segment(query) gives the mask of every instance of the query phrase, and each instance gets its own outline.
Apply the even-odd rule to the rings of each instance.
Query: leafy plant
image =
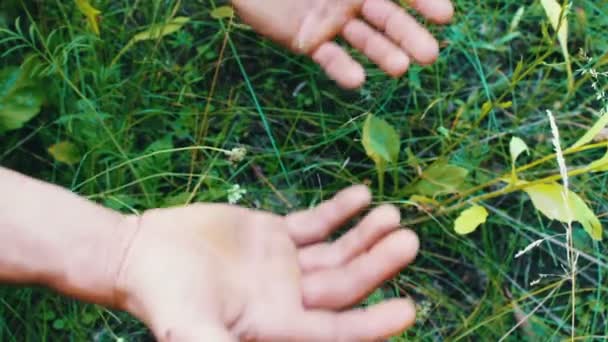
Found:
[[[467,190],[464,186],[468,171],[461,167],[449,164],[446,159],[441,158],[422,171],[418,180],[406,187],[405,193],[412,195],[410,201],[425,206],[429,205],[436,210],[436,214],[448,213],[463,207],[466,201],[450,207],[444,206],[455,200],[464,198],[499,182],[506,183],[505,187],[500,190],[471,198],[467,201],[474,205],[461,212],[454,225],[455,231],[459,234],[470,234],[486,221],[488,214],[487,210],[479,205],[480,201],[519,191],[525,192],[530,198],[535,208],[547,218],[565,223],[579,222],[592,239],[601,240],[603,235],[601,222],[580,196],[568,189],[568,196],[563,196],[563,187],[556,182],[562,175],[551,176],[535,181],[526,181],[518,179],[516,164],[519,157],[524,153],[529,153],[529,146],[520,137],[512,137],[509,146],[511,161],[511,170],[509,176],[503,176],[492,182]],[[397,133],[387,122],[369,114],[364,125],[362,141],[367,154],[375,163],[378,174],[380,193],[383,194],[384,174],[388,163],[397,163],[400,145]],[[566,152],[571,154],[585,148],[608,123],[604,114],[589,131]],[[602,171],[608,169],[608,152],[604,157],[583,168],[573,171],[571,175]],[[441,202],[435,198],[455,194],[452,200]],[[528,169],[541,163],[535,162],[519,169]],[[554,155],[544,159],[551,160],[557,156]]]

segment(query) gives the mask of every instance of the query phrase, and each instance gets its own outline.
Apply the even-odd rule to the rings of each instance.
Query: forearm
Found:
[[[115,299],[114,282],[134,226],[128,223],[123,215],[94,204],[59,187],[32,179],[0,167],[0,282],[6,282],[24,284],[38,284],[51,287],[67,295],[91,302],[113,306]]]

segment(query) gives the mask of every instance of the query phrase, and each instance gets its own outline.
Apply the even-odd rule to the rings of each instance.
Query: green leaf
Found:
[[[585,145],[593,141],[596,136],[608,125],[608,113],[602,115],[590,129],[574,144],[569,148],[572,149],[577,148]]]
[[[362,142],[367,154],[377,165],[380,164],[396,163],[398,160],[400,148],[400,137],[394,128],[384,120],[369,114],[365,122],[363,129],[363,135]]]
[[[58,330],[62,330],[65,329],[66,325],[64,320],[62,319],[58,319],[54,321],[52,325],[54,329]]]
[[[510,142],[510,152],[513,165],[514,165],[519,156],[524,152],[529,153],[529,149],[527,145],[521,138],[517,137],[513,137]]]
[[[39,114],[45,97],[44,92],[37,79],[30,78],[25,68],[23,67],[8,67],[0,70],[0,134],[12,130],[20,129],[26,123]]]
[[[230,6],[225,5],[227,6],[222,6],[218,7],[213,10],[212,10],[210,14],[213,19],[221,20],[222,19],[230,18],[234,16],[234,9]]]
[[[151,25],[148,29],[138,33],[131,38],[132,43],[148,40],[156,40],[168,35],[172,34],[178,31],[186,24],[191,20],[187,17],[177,17],[165,23]]]
[[[77,6],[81,13],[86,17],[88,22],[91,29],[96,35],[100,36],[100,31],[98,22],[101,11],[93,7],[88,0],[75,0]]]
[[[512,20],[511,19],[510,30],[513,31],[514,31],[518,29],[520,23],[523,16],[525,12],[525,6],[521,6],[515,14]]]
[[[56,161],[70,165],[77,164],[81,159],[81,155],[78,149],[74,144],[70,142],[64,141],[55,144],[48,148],[48,151],[53,157]]]
[[[434,197],[439,195],[443,195],[460,192],[468,174],[468,170],[457,166],[448,164],[447,160],[443,159],[440,159],[424,170],[419,181],[411,185],[406,188],[406,193],[412,193],[430,197]]]
[[[467,209],[461,213],[454,223],[454,227],[457,234],[464,235],[469,234],[473,232],[481,225],[486,222],[488,216],[488,212],[485,208],[481,206],[476,205]]]
[[[541,4],[552,26],[557,32],[558,40],[560,44],[565,61],[568,70],[569,90],[572,90],[574,85],[574,80],[571,67],[568,46],[568,36],[569,28],[567,14],[567,8],[562,8],[562,5],[556,0],[541,0]]]
[[[567,205],[562,194],[563,190],[563,186],[557,183],[548,183],[530,186],[523,189],[530,197],[535,208],[548,218],[552,220],[556,220],[564,223],[568,223],[575,221],[581,223],[586,232],[595,240],[602,240],[602,227],[600,221],[583,200],[582,198],[572,191],[568,190],[568,200]]]
[[[384,120],[369,114],[364,124],[362,135],[362,143],[367,154],[374,162],[377,170],[380,196],[384,194],[384,174],[386,170],[386,165],[390,163],[397,164],[400,150],[400,137],[394,128]]]

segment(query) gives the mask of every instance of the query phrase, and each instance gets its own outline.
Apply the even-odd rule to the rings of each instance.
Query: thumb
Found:
[[[317,49],[323,43],[334,38],[342,29],[344,25],[358,13],[364,0],[340,0],[338,1],[327,1],[321,2],[306,15],[301,24],[294,43],[294,49],[303,53],[309,53]]]

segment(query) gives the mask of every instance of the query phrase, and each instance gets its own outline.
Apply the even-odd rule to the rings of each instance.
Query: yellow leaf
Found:
[[[81,13],[85,15],[92,31],[99,36],[100,32],[98,21],[99,16],[101,13],[101,11],[93,7],[89,2],[89,0],[75,0],[77,6]]]
[[[602,115],[590,129],[574,144],[569,148],[572,149],[577,148],[585,145],[593,141],[596,136],[601,133],[601,132],[608,124],[608,113]]]
[[[230,6],[220,6],[222,7],[218,7],[213,10],[212,10],[210,14],[212,18],[219,20],[227,18],[230,18],[234,16],[234,11],[232,7]]]
[[[602,240],[602,227],[600,221],[579,195],[569,190],[567,205],[562,195],[563,186],[557,183],[542,184],[534,185],[523,189],[530,197],[536,209],[548,218],[552,220],[556,220],[565,223],[576,221],[580,223],[588,234],[595,240]]]
[[[165,23],[151,25],[148,29],[138,33],[130,40],[133,42],[137,42],[147,40],[155,40],[179,31],[184,25],[190,21],[190,18],[186,17],[177,17]]]
[[[529,149],[527,145],[521,138],[517,137],[513,137],[510,142],[510,152],[513,164],[515,163],[518,158],[522,153],[527,152],[529,153]]]
[[[55,144],[48,148],[48,152],[52,155],[55,160],[59,162],[71,165],[78,163],[82,159],[77,147],[71,142],[64,141]]]
[[[517,137],[512,137],[510,144],[511,163],[512,169],[511,176],[511,180],[514,184],[517,181],[516,164],[517,159],[521,154],[525,152],[529,153],[529,149],[527,145],[521,138]]]
[[[493,104],[491,101],[487,101],[482,105],[480,117],[482,117],[482,118],[488,115],[493,108]]]
[[[469,234],[473,232],[482,224],[486,222],[488,216],[488,212],[485,208],[481,206],[476,205],[467,209],[461,213],[454,223],[454,227],[457,234],[464,235]]]
[[[570,57],[568,49],[568,33],[569,29],[568,27],[567,8],[562,8],[562,5],[556,0],[540,0],[546,14],[550,21],[552,26],[557,32],[558,39],[563,53],[568,71],[569,84],[569,88],[571,91],[574,85],[574,80],[570,63]]]
[[[592,172],[608,172],[608,150],[605,155],[601,158],[591,163],[589,166]]]

